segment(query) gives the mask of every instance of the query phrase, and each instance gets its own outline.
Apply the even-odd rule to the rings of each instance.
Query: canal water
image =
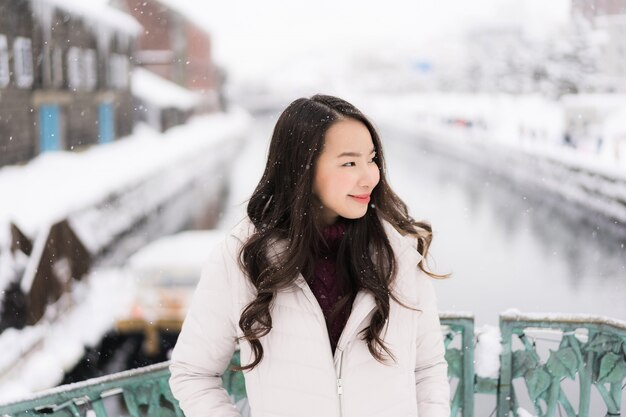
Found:
[[[514,307],[523,312],[578,313],[600,315],[626,320],[626,241],[623,236],[626,226],[597,220],[593,213],[570,209],[564,200],[524,186],[491,171],[432,153],[420,147],[419,136],[382,127],[391,185],[407,204],[414,218],[425,219],[432,224],[434,236],[430,266],[438,273],[452,273],[451,278],[437,283],[440,309],[445,310],[474,312],[477,324],[497,324],[498,313]]]

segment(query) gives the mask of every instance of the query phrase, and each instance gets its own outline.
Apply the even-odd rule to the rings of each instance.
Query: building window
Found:
[[[9,64],[9,56],[8,51],[7,40],[5,35],[0,34],[0,87],[4,87],[8,85],[10,81]]]
[[[111,54],[109,76],[109,85],[114,88],[120,89],[124,89],[128,87],[129,73],[129,58],[125,55],[115,53]]]
[[[53,47],[51,51],[51,76],[52,86],[57,87],[62,87],[64,79],[63,70],[63,64],[62,49],[59,47]]]
[[[80,48],[76,47],[70,47],[67,54],[68,87],[71,89],[76,90],[80,88],[83,84],[82,77],[83,72],[82,69],[82,60]]]
[[[33,81],[33,70],[32,55],[31,40],[24,37],[17,37],[14,41],[13,47],[14,51],[14,61],[16,84],[19,88],[27,88],[31,86]]]
[[[87,49],[83,51],[84,70],[85,72],[84,76],[85,84],[85,88],[91,91],[96,87],[97,81],[96,51],[92,49]]]

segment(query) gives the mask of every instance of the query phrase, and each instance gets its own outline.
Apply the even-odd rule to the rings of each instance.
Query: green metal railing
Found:
[[[172,395],[168,382],[170,375],[167,362],[158,364],[92,379],[51,389],[21,401],[0,406],[0,416],[25,417],[43,416],[50,417],[114,417],[123,416],[138,417],[142,416],[153,417],[184,417],[176,399]],[[243,374],[239,372],[230,372],[230,365],[240,365],[239,352],[236,352],[222,378],[224,388],[228,391],[234,402],[246,397]]]
[[[168,385],[169,372],[167,362],[133,370],[58,387],[19,402],[10,404],[0,407],[0,415],[9,415],[15,417],[37,416],[68,417],[90,416],[107,417],[111,415],[127,415],[137,417],[142,415],[153,416],[170,416],[183,417],[177,402],[172,395]],[[117,411],[110,413],[112,409]]]
[[[526,415],[519,407],[529,403],[537,417],[581,417],[620,416],[626,377],[626,322],[599,317],[579,316],[545,316],[503,312],[500,317],[501,347],[499,378],[481,378],[475,375],[474,362],[474,319],[472,314],[441,313],[441,320],[453,394],[451,402],[451,417],[474,417],[474,393],[494,394],[497,400],[494,414],[498,417],[521,417]],[[0,416],[99,417],[119,416],[140,417],[184,417],[170,391],[168,363],[154,365],[55,388],[14,403],[0,405]],[[247,397],[242,372],[231,372],[229,366],[222,378],[224,386],[235,403]],[[538,347],[536,341],[547,341],[555,346],[547,354]],[[592,389],[601,398],[602,406],[591,407]],[[231,359],[231,364],[239,365],[239,352]],[[564,385],[569,378],[575,382],[565,389]]]
[[[572,417],[595,417],[599,414],[590,414],[590,402],[593,386],[604,403],[606,416],[620,416],[622,394],[626,377],[626,323],[601,317],[524,315],[516,313],[500,314],[500,326],[502,347],[499,388],[497,402],[498,416],[518,416],[518,399],[520,392],[514,385],[514,379],[524,380],[525,390],[533,405],[535,414],[539,417],[565,416]],[[549,330],[557,349],[551,350],[547,359],[542,359],[538,352],[536,344],[537,337],[532,336],[532,331],[546,334],[545,330]],[[575,393],[577,407],[573,404],[571,396],[567,396],[562,386],[567,379],[579,381]],[[513,350],[513,342],[519,343],[519,349]]]

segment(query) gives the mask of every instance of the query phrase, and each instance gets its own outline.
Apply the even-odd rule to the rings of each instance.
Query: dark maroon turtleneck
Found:
[[[336,272],[337,251],[342,238],[345,233],[345,223],[341,219],[334,224],[324,227],[323,234],[328,247],[323,246],[321,253],[315,264],[313,277],[310,277],[307,281],[323,312],[325,319],[333,354],[351,311],[354,296],[351,297],[349,301],[335,318],[331,321],[331,312],[335,305],[342,297],[348,293],[347,289],[343,288]]]

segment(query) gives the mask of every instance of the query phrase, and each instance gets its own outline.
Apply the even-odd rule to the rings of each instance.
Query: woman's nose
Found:
[[[375,170],[369,165],[362,169],[358,184],[360,187],[373,188],[377,184],[379,176],[378,169]]]

